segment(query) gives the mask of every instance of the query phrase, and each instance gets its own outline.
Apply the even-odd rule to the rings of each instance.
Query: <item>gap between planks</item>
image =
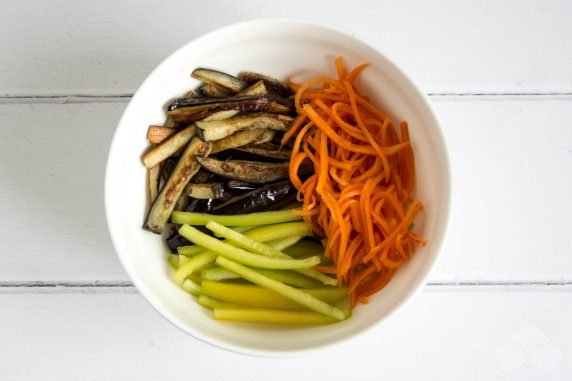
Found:
[[[129,101],[134,95],[130,93],[124,94],[101,95],[85,94],[55,95],[10,95],[0,96],[0,104],[71,104],[94,103],[121,103]],[[453,92],[431,93],[426,94],[432,99],[437,100],[466,99],[561,99],[572,100],[572,92],[549,92]]]
[[[91,294],[134,294],[138,292],[134,285],[128,281],[69,281],[65,282],[51,281],[0,281],[0,294],[76,294],[80,293]],[[546,280],[542,281],[462,281],[428,282],[422,290],[430,292],[435,291],[439,292],[456,291],[460,292],[475,291],[526,292],[537,292],[542,291],[555,292],[572,292],[572,280]]]

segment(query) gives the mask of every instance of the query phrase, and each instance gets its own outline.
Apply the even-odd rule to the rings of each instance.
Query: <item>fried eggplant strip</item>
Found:
[[[283,114],[291,114],[293,111],[292,101],[273,95],[267,95],[265,96],[236,96],[224,98],[209,97],[197,98],[180,98],[170,104],[168,108],[168,115],[171,116],[176,123],[183,123],[201,120],[219,111],[231,110],[249,112],[267,112]]]
[[[192,77],[208,83],[216,85],[233,94],[236,94],[248,86],[241,80],[229,74],[214,70],[202,68],[198,68],[193,71],[191,75]]]
[[[222,139],[238,131],[250,129],[270,129],[278,131],[286,131],[290,122],[282,118],[275,114],[265,113],[248,113],[250,114],[240,115],[220,121],[199,121],[195,123],[197,135],[205,141],[210,141]]]
[[[206,157],[198,157],[197,159],[203,167],[221,176],[244,181],[260,183],[265,183],[288,178],[288,162],[284,163],[265,163],[242,160],[233,160],[223,161]]]
[[[176,166],[171,175],[161,190],[157,198],[153,204],[147,216],[144,226],[147,229],[158,234],[162,233],[175,206],[175,204],[183,192],[191,177],[199,171],[200,166],[197,160],[198,156],[204,156],[210,154],[210,144],[206,143],[195,137],[191,141],[180,158]]]
[[[238,131],[222,139],[213,141],[211,143],[212,145],[211,154],[217,153],[228,149],[232,149],[250,144],[260,144],[272,140],[276,132],[269,129],[254,129],[250,130]]]
[[[145,154],[142,159],[146,167],[150,168],[155,166],[171,156],[179,150],[187,145],[191,139],[195,136],[196,131],[194,125],[189,127],[185,128],[167,138],[158,145]]]

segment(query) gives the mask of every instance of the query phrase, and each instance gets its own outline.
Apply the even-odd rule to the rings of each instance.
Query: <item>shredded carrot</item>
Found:
[[[334,61],[338,78],[320,77],[299,85],[289,78],[288,84],[295,93],[294,102],[298,115],[282,140],[283,145],[295,137],[289,169],[290,179],[298,191],[298,198],[303,204],[301,213],[314,232],[324,237],[325,255],[333,261],[332,265],[315,267],[326,274],[335,274],[338,280],[349,289],[353,306],[358,302],[367,303],[367,297],[387,286],[397,269],[408,261],[417,246],[427,244],[424,239],[411,231],[411,223],[423,208],[423,204],[412,196],[415,184],[414,156],[407,122],[401,122],[397,131],[385,113],[376,108],[368,97],[360,95],[354,86],[356,79],[368,65],[363,64],[348,72],[342,59],[338,58]],[[312,163],[315,174],[303,181],[298,175],[302,162]]]

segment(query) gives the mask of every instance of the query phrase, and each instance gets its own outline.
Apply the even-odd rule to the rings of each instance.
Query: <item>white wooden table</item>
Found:
[[[459,379],[572,380],[572,40],[572,1],[444,1],[403,0],[346,2],[312,1],[118,1],[107,0],[88,2],[4,0],[0,20],[0,380],[156,379],[321,380]],[[443,256],[423,292],[394,319],[371,334],[338,349],[307,358],[280,360],[253,358],[222,351],[183,334],[158,315],[137,292],[118,263],[106,230],[103,207],[103,183],[106,154],[116,123],[136,87],[165,56],[189,40],[225,24],[265,16],[290,16],[316,19],[355,33],[396,60],[430,95],[443,122],[453,164],[454,196],[453,222]]]

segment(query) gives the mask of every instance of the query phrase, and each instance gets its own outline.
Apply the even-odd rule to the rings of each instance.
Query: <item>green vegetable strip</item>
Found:
[[[315,288],[322,286],[322,283],[316,280],[312,279],[293,271],[285,270],[272,270],[258,269],[257,271],[266,276],[270,278],[284,283],[292,286],[306,289]]]
[[[311,236],[312,234],[311,228],[304,222],[289,222],[261,227],[247,232],[244,235],[258,242],[264,242],[296,236]]]
[[[264,242],[274,240],[276,244],[279,244],[278,250],[283,250],[281,249],[296,243],[300,238],[295,238],[292,236],[298,233],[301,236],[311,235],[311,229],[303,222],[296,222],[294,223],[288,223],[272,225],[260,228],[255,226],[236,227],[230,228],[233,230],[240,233],[244,233],[248,237],[255,237],[255,241]],[[181,246],[177,248],[178,255],[193,256],[205,251],[206,251],[203,247],[195,245],[188,246]],[[283,239],[283,242],[278,242],[278,239]]]
[[[281,251],[293,245],[303,238],[302,236],[291,236],[293,237],[289,237],[281,239],[273,240],[265,243],[269,246],[273,248]]]
[[[168,262],[171,266],[172,268],[176,270],[178,268],[179,264],[179,256],[174,254],[170,254],[168,257]]]
[[[266,275],[274,279],[282,281],[287,284],[304,288],[319,287],[321,283],[315,282],[311,279],[287,270],[261,270],[267,272]],[[205,280],[217,281],[240,278],[238,275],[228,270],[218,267],[214,268],[206,269],[201,272],[201,277]],[[299,236],[295,236],[268,242],[268,245],[279,250],[290,246],[294,244],[303,237]],[[277,277],[272,277],[272,273],[276,273],[279,273]],[[288,273],[288,277],[281,276],[282,273]]]
[[[252,230],[257,228],[257,226],[235,226],[237,227],[232,227],[231,229],[239,233],[245,233]]]
[[[197,301],[199,304],[207,308],[212,309],[216,307],[236,308],[240,308],[241,306],[234,304],[225,302],[218,300],[215,299],[203,294],[202,294],[198,296]]]
[[[185,279],[189,276],[195,271],[214,261],[217,257],[217,253],[211,251],[207,251],[194,257],[190,259],[183,265],[178,268],[173,275],[173,280],[177,285],[182,285]]]
[[[231,271],[221,268],[212,268],[214,269],[209,269],[201,271],[201,276],[203,280],[216,281],[241,278],[238,275]]]
[[[243,321],[250,322],[290,325],[313,324],[328,324],[337,322],[338,320],[328,316],[319,313],[308,311],[298,311],[270,309],[252,308],[241,308],[219,307],[215,306],[213,310],[213,316],[215,320]]]
[[[256,231],[251,231],[249,235],[240,234],[224,226],[213,221],[209,221],[206,226],[209,229],[237,245],[241,247],[269,257],[276,258],[292,259],[291,257],[269,246],[255,240],[252,236],[256,237],[257,234],[252,234]],[[312,268],[306,268],[298,270],[298,272],[311,278],[318,280],[327,285],[336,286],[338,281],[333,278],[329,277]],[[286,231],[283,227],[279,227],[280,231]],[[303,224],[309,229],[309,228],[304,222]],[[263,234],[258,233],[260,237]],[[267,232],[272,231],[270,228]],[[261,266],[253,266],[257,268]]]
[[[233,246],[201,232],[197,229],[185,224],[178,230],[181,235],[190,241],[222,256],[227,257],[237,262],[253,267],[273,269],[296,269],[312,267],[319,263],[318,257],[311,257],[303,259],[293,259],[271,258],[251,253]]]
[[[174,211],[171,216],[172,222],[176,224],[201,225],[205,225],[212,220],[226,226],[237,226],[260,225],[265,225],[281,223],[291,221],[301,220],[303,218],[297,214],[296,210],[288,210],[263,212],[240,215],[213,215],[205,213],[197,213]]]
[[[338,284],[337,280],[326,275],[312,268],[307,268],[309,269],[303,269],[295,270],[299,273],[306,276],[319,281],[325,285],[330,286],[337,286]]]
[[[206,225],[207,228],[217,235],[224,238],[231,243],[239,247],[264,256],[274,258],[286,258],[287,256],[280,251],[260,242],[258,242],[244,235],[222,225],[214,221],[209,221]]]
[[[191,257],[199,254],[207,250],[199,246],[195,245],[191,245],[189,246],[181,246],[177,247],[177,253],[180,255],[191,256]]]
[[[275,270],[257,269],[258,272],[270,278],[295,287],[310,289],[320,287],[322,283],[289,270]],[[240,276],[233,272],[222,268],[214,268],[201,271],[201,278],[206,281],[220,281],[240,278]]]
[[[183,283],[181,287],[184,290],[190,294],[196,296],[200,295],[202,293],[202,289],[200,285],[192,280],[188,279],[186,279]]]
[[[311,310],[315,311],[338,320],[345,320],[346,314],[340,309],[322,301],[308,293],[269,278],[255,271],[224,257],[221,256],[217,258],[216,263],[220,266],[236,273],[247,280],[258,285],[269,289],[306,307]]]
[[[324,253],[324,247],[320,244],[306,240],[303,240],[286,249],[284,249],[284,253],[292,257],[296,257],[314,255],[320,255]]]
[[[192,258],[186,256],[180,255],[178,255],[178,263],[179,267],[183,265],[189,260]]]

